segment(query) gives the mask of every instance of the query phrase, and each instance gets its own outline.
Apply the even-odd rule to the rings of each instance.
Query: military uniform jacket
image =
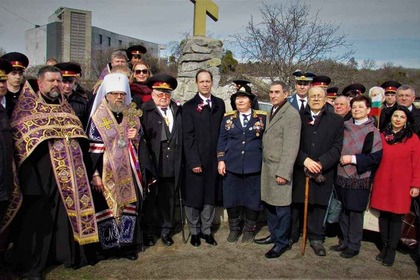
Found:
[[[153,100],[150,100],[142,105],[143,114],[141,120],[145,138],[151,159],[158,176],[167,177],[175,177],[175,184],[178,188],[180,182],[183,153],[182,146],[182,108],[173,101],[171,101],[169,107],[172,113],[174,122],[172,132],[170,133],[164,119]],[[175,174],[171,176],[167,174]]]
[[[299,150],[301,126],[301,121],[299,113],[292,105],[286,102],[267,123],[263,138],[263,160],[261,178],[261,199],[270,205],[279,206],[287,206],[291,204],[292,200],[293,167]],[[283,178],[288,182],[284,185],[278,185],[276,182],[276,175]]]
[[[258,173],[261,171],[262,155],[262,138],[266,124],[266,112],[262,111],[254,110],[251,111],[250,119],[246,127],[242,126],[239,115],[240,113],[236,110],[225,114],[221,123],[217,151],[218,161],[224,161],[226,165],[226,170],[238,174],[245,174]]]
[[[324,105],[316,120],[312,125],[312,120],[311,113],[308,107],[301,116],[302,123],[300,149],[296,160],[293,177],[293,203],[304,203],[304,198],[305,186],[304,161],[307,157],[320,162],[322,166],[322,173],[326,178],[326,182],[322,183],[318,183],[310,178],[309,199],[309,203],[314,204],[327,205],[332,191],[333,183],[335,172],[341,153],[343,143],[344,123],[343,118],[326,110]]]
[[[183,115],[182,120],[183,128],[183,142],[186,161],[185,190],[183,193],[185,197],[185,205],[191,207],[200,208],[205,204],[213,206],[218,198],[217,193],[220,182],[220,178],[217,169],[217,148],[218,136],[221,122],[225,112],[225,104],[223,100],[212,95],[211,98],[212,107],[203,104],[202,100],[198,93],[183,105]],[[202,173],[198,174],[192,172],[192,168],[200,166],[204,169]]]

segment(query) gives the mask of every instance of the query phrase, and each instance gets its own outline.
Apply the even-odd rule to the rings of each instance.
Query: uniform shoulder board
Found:
[[[255,114],[262,115],[267,115],[267,112],[262,110],[254,110]]]
[[[236,110],[228,112],[227,111],[224,115],[224,116],[228,116],[235,115],[236,114]]]

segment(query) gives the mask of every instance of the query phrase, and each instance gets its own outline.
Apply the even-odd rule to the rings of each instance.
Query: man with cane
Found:
[[[292,225],[291,236],[289,242],[289,246],[298,241],[301,230],[301,218],[307,218],[307,229],[309,241],[316,255],[325,257],[326,253],[323,243],[325,236],[325,230],[323,223],[329,199],[332,191],[334,176],[334,171],[339,160],[342,147],[344,125],[341,117],[332,113],[325,109],[326,99],[326,93],[321,87],[312,87],[308,93],[308,107],[301,116],[302,122],[300,149],[295,163],[293,181]],[[310,177],[308,184],[308,203],[307,212],[303,213],[303,207],[305,196],[305,183],[306,177]]]

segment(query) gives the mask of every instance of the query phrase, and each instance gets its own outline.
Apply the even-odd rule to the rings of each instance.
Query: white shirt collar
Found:
[[[368,121],[369,119],[370,118],[366,117],[360,120],[354,120],[354,124],[357,125],[361,125]]]

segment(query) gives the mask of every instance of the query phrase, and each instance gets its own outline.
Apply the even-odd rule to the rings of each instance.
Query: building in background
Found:
[[[103,58],[103,56],[108,56],[110,49],[125,49],[131,45],[143,44],[146,47],[149,55],[158,58],[160,57],[160,52],[165,46],[155,43],[123,35],[112,32],[107,30],[92,26],[92,12],[90,11],[59,7],[48,19],[48,24],[45,26],[38,26],[25,32],[25,40],[26,54],[30,61],[30,66],[40,65],[45,63],[46,59],[52,57],[56,58],[59,62],[72,61],[80,63],[86,70],[99,68],[104,66],[108,57]],[[85,71],[85,75],[89,76],[91,73]]]

